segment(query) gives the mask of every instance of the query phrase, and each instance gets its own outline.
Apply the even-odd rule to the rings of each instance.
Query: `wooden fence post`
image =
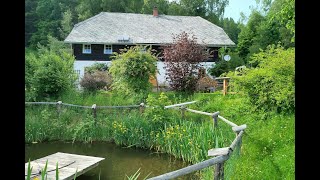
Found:
[[[224,162],[216,164],[215,169],[214,176],[214,180],[223,180],[224,178]]]
[[[180,108],[181,110],[181,114],[183,120],[185,117],[186,106],[184,105],[180,107],[182,108]]]
[[[242,137],[241,137],[238,143],[238,155],[240,155],[241,151],[242,141]],[[240,132],[238,132],[237,134],[238,136]]]
[[[219,163],[215,165],[214,178],[214,180],[221,180],[219,179],[223,180],[224,178],[224,163],[222,162],[223,163]],[[218,115],[220,114],[219,110],[218,112],[216,112],[212,114],[214,129],[217,130],[218,126]]]
[[[60,117],[61,111],[61,107],[62,101],[58,101],[57,104],[57,112],[59,117]]]
[[[218,126],[218,115],[221,113],[219,111],[212,114],[214,128],[215,130]]]
[[[223,79],[223,95],[225,96],[227,93],[227,79]]]
[[[242,125],[234,127],[232,127],[232,129],[236,134],[236,136],[239,136],[240,132],[246,129],[247,127],[247,125],[245,124]],[[238,150],[237,149],[238,155],[240,155],[241,151],[242,141],[242,137],[241,137],[236,145]]]
[[[140,110],[141,115],[144,111],[145,106],[144,103],[140,103],[140,109],[139,107]]]
[[[95,120],[95,125],[96,123],[96,116],[97,118],[96,111],[96,104],[93,104],[92,106],[93,116]]]

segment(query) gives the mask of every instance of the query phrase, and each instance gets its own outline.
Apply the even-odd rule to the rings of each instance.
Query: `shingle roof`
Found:
[[[69,43],[114,44],[125,44],[118,41],[119,37],[123,36],[127,36],[130,38],[130,42],[134,44],[164,44],[173,42],[173,35],[179,34],[183,31],[194,34],[197,38],[199,44],[206,44],[209,46],[233,46],[235,45],[222,28],[217,26],[210,22],[198,16],[180,16],[160,15],[156,17],[152,15],[128,13],[123,13],[101,12],[101,13],[88,19],[76,24],[64,42]]]

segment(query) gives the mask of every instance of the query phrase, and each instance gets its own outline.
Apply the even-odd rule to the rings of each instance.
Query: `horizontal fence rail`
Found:
[[[30,105],[44,104],[52,105],[56,105],[58,103],[56,102],[25,102],[25,104]]]
[[[61,103],[61,105],[63,105],[73,107],[86,108],[90,109],[93,107],[91,106],[87,106],[77,105],[65,103]]]
[[[190,101],[192,102],[188,102],[177,104],[172,105],[164,106],[165,109],[170,108],[182,106],[189,104],[192,104],[198,101]]]
[[[219,118],[226,123],[233,127],[239,126],[234,123],[230,121],[219,115],[218,114],[218,118]]]
[[[41,105],[39,104],[46,105],[55,105],[57,108],[57,112],[60,117],[62,110],[61,112],[61,107],[62,105],[66,106],[79,108],[92,109],[92,114],[96,121],[96,118],[97,120],[97,109],[112,109],[129,108],[139,108],[141,114],[142,112],[143,114],[145,106],[144,103],[140,103],[140,105],[133,105],[115,106],[98,106],[95,104],[94,104],[91,106],[75,105],[77,104],[62,103],[62,101],[57,101],[59,102],[25,102],[26,105]],[[95,124],[96,122],[95,120]]]
[[[207,115],[212,116],[213,113],[209,113],[195,110],[187,108],[186,109],[187,111],[199,114]]]
[[[209,159],[193,165],[174,171],[164,174],[154,177],[147,179],[150,180],[162,180],[171,179],[184,175],[191,173],[195,171],[200,170],[207,167],[211,166],[215,164],[224,162],[225,161],[229,158],[228,155],[223,155],[225,156],[220,156]]]
[[[63,103],[60,101],[56,102],[25,102],[26,105],[35,105],[39,104],[46,105],[63,105],[73,107],[86,108],[90,109],[94,107],[90,106],[86,106],[73,104],[66,103]],[[104,109],[111,108],[137,108],[143,106],[144,106],[142,102],[142,106],[141,104],[139,105],[132,105],[116,106],[95,106],[95,108],[99,108],[101,109],[106,108]]]
[[[97,106],[97,108],[107,108],[105,109],[110,108],[137,108],[141,106],[139,105],[127,105],[125,106]]]

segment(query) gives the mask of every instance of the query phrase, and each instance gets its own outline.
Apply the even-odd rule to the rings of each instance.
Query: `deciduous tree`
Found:
[[[167,79],[170,85],[174,90],[188,92],[194,92],[196,88],[196,83],[198,78],[196,74],[197,74],[200,63],[208,58],[208,54],[205,50],[204,46],[197,43],[197,39],[194,35],[190,36],[187,32],[182,32],[182,33],[174,36],[172,44],[164,47],[163,55],[165,66]]]

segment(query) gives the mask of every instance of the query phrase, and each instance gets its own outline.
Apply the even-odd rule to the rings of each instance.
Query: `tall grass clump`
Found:
[[[206,156],[207,150],[216,147],[223,147],[225,143],[231,143],[227,138],[223,132],[223,128],[215,133],[212,123],[212,118],[204,116],[188,120],[193,114],[186,113],[186,118],[182,119],[180,110],[164,109],[163,106],[172,104],[171,103],[165,93],[149,95],[147,100],[148,106],[143,114],[139,113],[139,109],[124,109],[120,110],[110,109],[97,109],[97,119],[93,118],[91,109],[80,109],[69,107],[63,107],[59,116],[55,106],[39,107],[30,106],[26,107],[26,143],[56,140],[80,141],[88,143],[101,140],[114,142],[118,145],[151,149],[161,152],[169,153],[188,162],[198,162],[207,158]],[[178,103],[183,102],[183,96],[178,100],[172,100]],[[100,105],[106,105],[115,101],[110,100]],[[66,131],[61,131],[61,127],[67,129]],[[88,99],[93,98],[89,94]]]

